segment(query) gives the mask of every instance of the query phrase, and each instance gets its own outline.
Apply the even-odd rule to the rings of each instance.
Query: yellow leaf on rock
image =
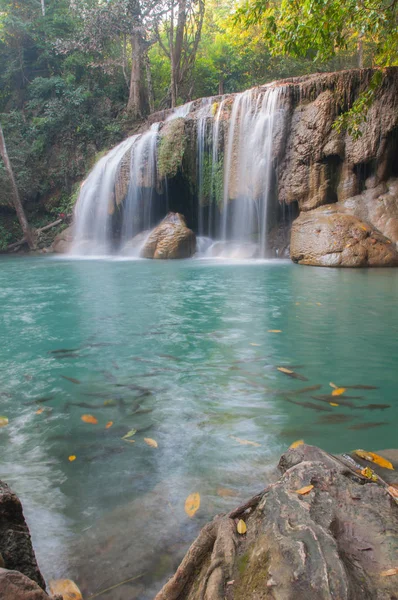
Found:
[[[296,493],[300,495],[304,495],[310,492],[314,487],[313,485],[309,485],[304,487],[297,490],[296,489]]]
[[[71,462],[75,461],[77,457],[75,456],[77,455],[70,455],[68,458],[69,461]]]
[[[272,330],[268,330],[268,332],[273,333],[281,333],[282,331],[283,330],[274,329],[270,329]]]
[[[95,424],[99,423],[98,422],[98,421],[94,416],[89,414],[86,414],[81,416],[81,420],[86,423]]]
[[[293,374],[293,371],[284,367],[277,367],[277,370],[283,373],[289,374]]]
[[[158,448],[158,444],[154,439],[148,438],[144,438],[145,443],[151,447],[156,448]]]
[[[355,450],[354,453],[361,458],[370,462],[372,462],[382,467],[387,469],[394,470],[394,468],[391,462],[379,455],[375,453],[362,450]]]
[[[108,421],[105,428],[108,429],[113,425],[113,421],[109,421],[109,423]]]
[[[83,600],[82,594],[76,584],[71,580],[65,579],[56,580],[50,581],[49,587],[52,595],[58,594],[63,596],[63,600]]]
[[[366,467],[360,471],[361,474],[368,479],[369,479],[376,482],[378,480],[377,476],[374,472],[373,470],[368,467]]]
[[[304,440],[298,440],[294,442],[289,446],[289,449],[293,449],[298,447],[304,444]]]
[[[237,524],[237,532],[242,535],[246,533],[247,531],[247,527],[245,522],[241,519],[240,519]]]
[[[380,575],[384,577],[389,576],[397,575],[398,573],[398,568],[392,568],[381,572]]]
[[[346,388],[340,387],[339,388],[335,388],[332,392],[332,396],[339,396],[343,394],[346,390]]]
[[[0,427],[2,427],[7,426],[9,422],[8,418],[4,416],[0,416]]]
[[[259,447],[260,445],[259,443],[247,440],[242,439],[234,436],[230,436],[230,438],[236,441],[242,445],[250,445],[255,447]]]
[[[189,517],[193,517],[200,507],[200,495],[198,492],[194,492],[187,497],[185,501],[185,511],[186,513]]]

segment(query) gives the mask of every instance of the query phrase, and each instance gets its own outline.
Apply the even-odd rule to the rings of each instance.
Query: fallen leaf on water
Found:
[[[361,458],[370,462],[372,462],[382,467],[387,469],[394,470],[394,468],[391,462],[379,455],[372,452],[368,452],[363,450],[355,450],[354,453]]]
[[[158,447],[158,443],[153,439],[149,438],[144,438],[145,443],[151,447],[156,448]]]
[[[335,388],[332,392],[332,396],[339,396],[343,394],[346,390],[346,388],[340,387],[339,388]]]
[[[389,576],[397,575],[398,573],[398,568],[392,568],[381,572],[380,575],[384,577]]]
[[[0,427],[8,426],[9,420],[8,418],[4,416],[0,416]]]
[[[135,435],[137,431],[136,429],[133,429],[129,431],[121,438],[125,440]],[[147,441],[147,438],[145,438],[145,441]],[[157,447],[157,443],[156,446],[154,447]]]
[[[68,458],[69,461],[71,462],[75,461],[77,457],[75,456],[77,455],[70,455]]]
[[[338,385],[337,387],[332,381],[331,383],[330,381],[329,386],[335,389],[338,389]]]
[[[193,517],[198,510],[200,506],[200,495],[198,492],[194,492],[187,497],[185,501],[185,510],[186,514],[190,517]]]
[[[322,303],[318,302],[315,304],[318,306],[322,306]]]
[[[105,427],[107,429],[108,429],[113,425],[113,421],[108,421]]]
[[[257,347],[261,345],[257,343],[256,343],[250,343],[251,346],[256,346]]]
[[[288,369],[284,367],[277,367],[277,370],[283,373],[292,374],[293,374],[293,371]]]
[[[135,443],[135,440],[121,438],[122,440],[128,443],[133,444]]]
[[[35,413],[36,414],[42,414],[44,411],[45,410],[44,407],[42,407],[38,409]]]
[[[245,522],[241,519],[240,519],[237,524],[237,532],[242,535],[246,533],[247,531],[247,527]]]
[[[86,423],[95,424],[99,423],[98,422],[98,421],[94,416],[89,414],[86,414],[81,416],[81,420]]]
[[[219,487],[217,489],[217,495],[221,497],[235,497],[238,495],[236,491],[229,488]]]
[[[63,596],[63,600],[83,600],[82,594],[76,584],[72,580],[64,579],[50,581],[49,586],[51,594],[54,595],[58,594]]]
[[[329,404],[334,407],[340,406],[339,405],[339,404],[334,402],[330,402]]]
[[[272,330],[268,330],[268,332],[275,333],[281,333],[282,331],[283,330],[274,329],[270,329]]]
[[[301,304],[298,302],[296,302],[295,305],[297,305],[297,306]]]
[[[293,449],[298,447],[304,444],[304,440],[300,439],[292,443],[289,447],[289,449]]]
[[[242,439],[234,436],[230,436],[230,438],[234,440],[243,445],[249,445],[257,447],[261,446],[260,445],[259,443],[247,440]]]
[[[309,485],[304,487],[297,490],[296,489],[296,493],[300,495],[304,495],[310,492],[314,487],[313,485]]]
[[[391,486],[388,486],[387,490],[392,497],[397,498],[398,498],[398,490],[395,486],[394,488],[391,484]]]

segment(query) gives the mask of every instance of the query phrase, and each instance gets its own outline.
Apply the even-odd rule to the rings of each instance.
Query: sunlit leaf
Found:
[[[304,487],[297,490],[296,489],[296,493],[300,495],[305,495],[309,493],[314,487],[313,485],[309,485]]]
[[[121,438],[123,439],[127,439],[135,435],[137,431],[136,429],[133,429],[129,431]],[[153,447],[157,447],[157,445]],[[146,442],[146,439],[145,440]]]
[[[284,367],[277,367],[277,370],[283,373],[289,374],[293,374],[295,372],[291,370]]]
[[[339,396],[343,394],[346,390],[346,388],[340,387],[339,388],[335,388],[332,392],[332,396]]]
[[[187,497],[185,501],[185,511],[186,513],[189,517],[193,517],[200,507],[200,495],[198,492],[194,492]]]
[[[377,475],[375,474],[373,470],[368,467],[366,467],[360,471],[361,474],[368,479],[369,479],[376,482],[378,479]]]
[[[242,535],[246,533],[247,531],[247,527],[245,521],[244,521],[241,519],[240,519],[237,524],[237,532]]]
[[[247,440],[242,439],[234,436],[230,436],[230,438],[236,441],[242,445],[250,445],[255,447],[259,447],[260,445],[259,443]]]
[[[330,402],[329,404],[334,407],[340,406],[339,405],[339,404],[334,402]]]
[[[81,416],[81,420],[86,423],[95,424],[99,423],[95,416],[88,414],[86,414]]]
[[[294,442],[289,446],[289,449],[293,449],[298,447],[304,444],[304,440],[300,439],[301,440],[297,440]]]
[[[283,330],[274,329],[270,329],[272,330],[268,330],[268,332],[273,333],[281,333],[282,331]]]
[[[112,427],[113,423],[113,421],[108,421],[105,427],[106,429],[110,429],[108,428]]]
[[[75,456],[77,455],[70,455],[68,458],[69,461],[71,462],[75,461],[77,457]]]
[[[149,438],[144,438],[145,443],[151,447],[156,448],[158,447],[158,443],[153,439]]]
[[[355,450],[354,453],[359,457],[370,462],[372,462],[382,467],[387,469],[394,470],[394,467],[391,462],[379,455],[372,452],[361,450]]]
[[[40,407],[36,412],[35,410],[35,414],[39,414],[38,415],[43,413],[45,409],[44,407]]]
[[[72,580],[64,579],[54,580],[50,581],[49,586],[51,594],[54,595],[58,594],[63,596],[63,600],[83,600],[82,594],[76,584]]]
[[[0,416],[0,427],[8,426],[9,420],[8,418],[4,416]]]
[[[398,574],[398,567],[396,568],[392,568],[381,572],[380,575],[383,577],[391,576],[396,575]]]

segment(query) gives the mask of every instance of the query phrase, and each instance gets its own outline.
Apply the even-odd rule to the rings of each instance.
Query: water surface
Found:
[[[398,404],[396,395],[398,320],[397,304],[398,272],[394,270],[332,270],[300,267],[286,262],[236,262],[193,260],[175,262],[6,258],[0,260],[1,414],[9,418],[9,426],[0,430],[2,465],[0,477],[10,484],[22,499],[44,577],[74,576],[87,596],[135,575],[144,576],[101,597],[106,599],[148,598],[170,573],[200,526],[216,513],[226,511],[268,484],[271,468],[290,443],[299,438],[335,453],[361,447],[371,450],[396,446]],[[354,407],[332,406],[311,396],[331,394],[330,382],[339,385],[376,385],[376,390],[347,389]],[[184,499],[195,490],[201,494],[201,508],[192,520],[184,514]],[[278,365],[295,371],[307,381],[295,380],[277,370]],[[321,384],[321,390],[297,394],[303,387]],[[93,414],[98,424],[84,423],[80,417]],[[148,447],[143,438],[155,439],[159,447]],[[385,409],[363,407],[380,403],[392,405]],[[121,439],[132,429],[138,430],[128,441]],[[318,410],[297,403],[317,404]]]

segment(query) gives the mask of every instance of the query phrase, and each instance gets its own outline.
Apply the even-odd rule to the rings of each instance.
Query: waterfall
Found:
[[[280,111],[280,88],[268,86],[250,90],[237,95],[208,98],[186,104],[176,109],[165,120],[194,119],[196,140],[196,186],[198,250],[200,254],[207,256],[236,257],[267,256],[267,226],[269,198],[274,187],[273,142],[277,117]],[[173,194],[167,180],[159,181],[157,162],[162,123],[155,123],[148,131],[128,138],[99,160],[82,185],[75,209],[74,241],[71,252],[76,255],[99,255],[116,253],[138,256],[147,232],[156,225],[175,204],[176,199],[167,194]]]

